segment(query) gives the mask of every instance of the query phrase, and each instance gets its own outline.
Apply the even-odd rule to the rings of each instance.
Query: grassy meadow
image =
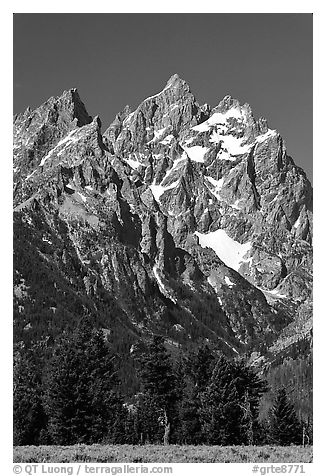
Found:
[[[122,463],[239,463],[261,463],[265,462],[272,463],[307,463],[312,462],[313,447],[291,446],[287,447],[275,446],[213,446],[171,445],[167,446],[155,445],[136,446],[132,445],[97,445],[51,446],[20,446],[14,447],[14,463],[71,463],[75,462]]]

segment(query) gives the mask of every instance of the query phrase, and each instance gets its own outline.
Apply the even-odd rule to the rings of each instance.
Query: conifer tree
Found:
[[[121,400],[116,390],[117,379],[113,361],[114,360],[101,331],[94,330],[89,320],[85,317],[72,335],[67,335],[60,339],[55,348],[53,357],[50,362],[47,373],[44,400],[44,406],[49,419],[48,430],[53,442],[59,444],[92,443],[106,441],[118,442],[123,439],[121,421],[125,414]]]
[[[267,390],[267,385],[266,381],[261,379],[254,369],[250,368],[243,359],[232,362],[233,370],[234,383],[237,390],[238,398],[239,399],[238,403],[242,411],[240,430],[241,434],[240,435],[241,443],[249,445],[256,444],[260,431],[260,426],[258,421],[260,400],[262,396]]]
[[[180,444],[200,444],[203,438],[201,421],[200,416],[200,398],[197,389],[193,385],[189,384],[184,390],[184,394],[179,406],[179,416],[178,439]]]
[[[201,416],[206,443],[219,445],[240,444],[240,425],[242,415],[242,411],[239,405],[239,397],[235,383],[232,364],[223,356],[220,356],[214,369],[210,383],[201,397]]]
[[[188,365],[189,371],[192,379],[195,386],[198,390],[199,393],[206,387],[211,377],[213,371],[215,359],[210,349],[207,345],[205,345],[200,347],[195,355],[190,358]]]
[[[155,437],[153,433],[155,428],[159,427],[164,428],[163,433],[164,442],[168,444],[171,432],[174,430],[173,425],[176,418],[176,403],[177,397],[175,377],[169,355],[164,345],[164,339],[162,336],[154,335],[147,352],[143,353],[140,359],[140,370],[139,372],[144,396],[142,400],[142,409],[146,412],[146,408],[152,419],[147,418],[146,424],[147,428],[151,425],[151,430],[147,432],[151,440]]]
[[[14,358],[13,381],[13,418],[14,422],[13,437],[15,445],[36,445],[40,443],[40,434],[46,425],[46,417],[42,405],[42,394],[41,373],[40,364],[33,349],[22,352],[16,352]]]
[[[183,383],[182,394],[180,395],[179,410],[179,419],[178,438],[180,443],[187,444],[200,444],[203,440],[202,428],[200,412],[201,404],[200,395],[206,388],[210,380],[213,369],[215,359],[210,349],[207,345],[203,345],[194,353],[190,353],[184,360],[182,369],[183,373],[182,377]],[[180,386],[179,382],[182,378],[178,377],[178,389]]]
[[[285,388],[283,387],[278,390],[273,408],[271,414],[271,439],[274,444],[285,446],[292,444],[300,444],[301,440],[301,431],[300,424],[295,412],[293,404],[289,400]]]

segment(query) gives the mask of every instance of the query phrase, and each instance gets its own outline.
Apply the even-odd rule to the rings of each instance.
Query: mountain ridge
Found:
[[[265,118],[255,120],[250,107],[227,95],[214,107],[198,104],[187,83],[174,74],[160,92],[144,99],[133,112],[127,105],[102,134],[100,118],[89,116],[75,87],[48,101],[33,111],[29,109],[14,118],[15,289],[14,300],[16,339],[23,342],[44,339],[58,320],[63,328],[81,312],[90,314],[119,339],[119,332],[126,335],[124,353],[128,354],[130,345],[154,332],[164,334],[176,345],[184,345],[204,339],[221,346],[223,352],[233,355],[256,352],[266,360],[287,328],[294,343],[311,333],[312,249],[312,188],[305,174],[287,154],[284,141],[277,131],[269,129]],[[27,247],[49,284],[49,289],[38,290],[38,273],[25,251]],[[66,304],[67,296],[74,296],[75,308],[63,309],[61,298]]]

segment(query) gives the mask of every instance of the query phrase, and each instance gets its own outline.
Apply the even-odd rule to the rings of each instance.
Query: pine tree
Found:
[[[289,400],[285,388],[283,387],[278,391],[271,414],[271,438],[273,443],[278,445],[285,446],[292,444],[300,444],[301,440],[301,431],[300,424],[295,412],[293,404]]]
[[[13,382],[14,386],[13,391],[13,412],[14,426],[13,433],[14,445],[38,445],[40,442],[40,435],[46,424],[46,418],[42,404],[42,390],[40,364],[33,349],[22,352],[16,352],[14,359]]]
[[[177,397],[175,377],[169,355],[164,345],[164,338],[161,336],[154,335],[147,352],[143,353],[140,359],[140,368],[139,372],[144,396],[140,407],[140,411],[144,410],[146,422],[143,423],[147,428],[147,433],[151,442],[155,437],[155,427],[159,433],[159,427],[163,428],[163,436],[165,444],[169,444],[170,434],[174,431],[173,424],[176,418],[176,403]],[[146,417],[146,409],[151,418]]]
[[[237,392],[239,400],[238,403],[242,411],[241,424],[240,428],[241,434],[240,438],[242,444],[251,445],[256,444],[260,433],[260,426],[258,422],[260,401],[262,396],[267,390],[267,385],[266,381],[261,379],[254,369],[250,367],[242,360],[233,361],[233,370],[234,382]]]
[[[201,419],[200,413],[201,403],[200,395],[206,388],[210,380],[212,373],[215,359],[210,349],[206,344],[198,348],[197,353],[191,353],[184,358],[181,375],[178,378],[178,388],[182,387],[182,390],[178,407],[179,411],[178,442],[182,444],[198,444],[202,443],[203,439]]]
[[[203,438],[201,421],[200,416],[200,401],[198,391],[193,385],[189,384],[185,389],[182,399],[179,406],[179,416],[178,439],[178,443],[183,444],[200,444]]]
[[[90,321],[85,317],[72,335],[67,335],[59,340],[54,350],[54,354],[48,366],[44,398],[44,407],[49,419],[48,430],[54,444],[96,443],[103,440],[115,442],[122,440],[121,416],[124,412],[121,399],[116,391],[117,379],[112,355],[104,338],[102,332],[94,330]]]
[[[211,377],[213,371],[215,359],[211,351],[207,345],[199,347],[198,352],[193,356],[191,356],[188,362],[188,366],[191,377],[195,386],[198,390],[199,393],[206,387]]]
[[[153,397],[150,393],[147,392],[137,395],[137,412],[135,417],[138,439],[139,444],[159,444],[163,441],[164,433],[164,410],[159,406],[157,398]]]
[[[205,438],[205,442],[209,444],[222,445],[238,444],[241,442],[240,433],[240,428],[242,413],[239,403],[239,397],[235,383],[234,373],[234,369],[224,356],[220,356],[214,369],[210,383],[201,396],[201,416]]]

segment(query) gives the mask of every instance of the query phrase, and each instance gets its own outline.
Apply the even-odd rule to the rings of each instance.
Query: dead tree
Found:
[[[167,416],[166,409],[164,412],[164,438],[163,436],[164,445],[169,445],[170,429],[170,423]]]
[[[253,419],[253,417],[250,405],[250,401],[248,391],[246,391],[245,396],[244,405],[239,404],[240,408],[244,411],[244,415],[247,422],[247,428],[246,433],[248,445],[253,445],[254,443]]]

